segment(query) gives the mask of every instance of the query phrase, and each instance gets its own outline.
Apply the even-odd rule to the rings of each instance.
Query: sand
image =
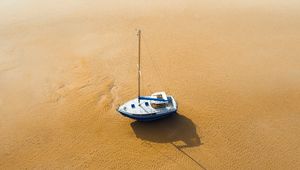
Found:
[[[99,2],[89,0],[45,1],[29,0],[23,1],[5,0],[0,3],[0,169],[247,169],[300,169],[300,5],[299,1],[220,1],[169,0],[165,1],[121,1]],[[122,116],[115,111],[116,106],[136,97],[137,93],[137,40],[135,28],[142,29],[142,94],[146,95],[163,90],[174,96],[179,104],[178,114],[174,116],[158,121],[146,123],[136,122]]]

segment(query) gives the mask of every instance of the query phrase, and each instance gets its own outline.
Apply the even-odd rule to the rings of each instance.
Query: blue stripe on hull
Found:
[[[160,115],[156,115],[140,116],[136,116],[127,114],[120,111],[117,112],[119,112],[124,116],[128,117],[132,119],[134,119],[140,121],[150,121],[157,120],[163,118],[164,118],[173,114],[177,112],[176,111],[167,113]]]
[[[144,96],[140,96],[139,99],[142,100],[150,100],[157,101],[168,102],[168,100],[166,100],[158,98],[148,97]]]

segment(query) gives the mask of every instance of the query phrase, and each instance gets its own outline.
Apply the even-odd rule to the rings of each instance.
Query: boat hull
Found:
[[[120,111],[121,110],[117,110],[118,112],[122,114],[122,115],[135,120],[140,121],[152,121],[164,118],[172,115],[177,113],[177,110],[170,112],[162,114],[158,114],[146,115],[134,115]]]
[[[124,116],[133,119],[140,121],[151,121],[163,118],[171,115],[177,112],[177,104],[175,100],[172,96],[166,96],[164,92],[161,92],[153,94],[164,94],[165,96],[163,100],[161,101],[161,99],[154,98],[155,100],[153,101],[153,96],[147,96],[133,99],[118,107],[116,110]],[[160,100],[160,101],[156,101],[156,100]]]

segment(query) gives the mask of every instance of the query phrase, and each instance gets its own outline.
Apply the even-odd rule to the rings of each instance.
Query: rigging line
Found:
[[[196,160],[189,155],[184,151],[173,143],[171,141],[171,145],[172,145],[178,150],[182,153],[189,158],[200,167],[205,170],[207,169]]]
[[[131,49],[130,51],[131,51],[131,52],[129,52],[129,50],[129,49],[125,48],[123,48],[123,50],[121,52],[123,56],[126,56],[128,55],[132,52],[133,51]],[[131,39],[131,36],[128,36],[124,41],[127,43],[128,40]],[[140,75],[141,81],[142,82],[146,82],[144,80],[144,76]],[[127,45],[130,47],[130,50],[135,44],[134,44],[130,42],[129,44],[131,45]],[[145,89],[145,87],[144,83],[141,83],[142,90],[143,89]],[[152,92],[150,88],[149,90],[149,88],[147,85],[149,92],[150,90],[150,94]],[[130,24],[131,26],[134,24]],[[124,51],[125,51],[125,55],[124,55]],[[142,35],[141,38],[143,37]]]
[[[149,55],[150,60],[155,70],[155,73],[156,71],[159,79],[159,83],[162,89],[162,87],[163,87],[161,83],[162,83],[161,73],[160,72],[158,68],[155,64],[152,53],[150,51],[147,43],[146,42],[145,38],[142,39],[145,45],[147,52]]]
[[[149,85],[145,85],[145,83],[142,83],[142,82],[146,82],[144,80],[144,78],[141,74],[140,78],[141,77],[141,92],[143,92],[143,89],[146,89],[151,95],[153,93],[151,89],[150,90]],[[146,86],[146,88],[144,87]]]
[[[148,54],[151,62],[154,68],[155,72],[157,72],[156,74],[158,75],[159,83],[161,89],[163,87],[162,82],[161,74],[159,70],[155,64],[153,59],[153,55],[151,54],[148,46],[144,37],[144,36],[141,38],[143,42],[144,43]]]
[[[149,84],[146,86],[148,91],[150,92],[148,93],[152,93],[152,91],[149,87]],[[144,80],[144,76],[140,75],[141,79],[142,82],[146,82]],[[146,89],[144,83],[142,83],[141,84],[142,89]],[[143,37],[144,36],[141,36],[141,40]],[[144,42],[143,39],[142,41]]]
[[[158,149],[156,148],[150,143],[146,141],[144,141],[142,142],[148,145],[157,152],[161,155],[166,157],[166,159],[167,157],[169,161],[170,160],[178,165],[184,169],[188,169],[182,165],[175,160],[171,157],[165,154]]]
[[[144,76],[141,74],[140,78],[141,76],[141,89],[142,93],[144,88],[145,89],[151,94],[154,92],[150,89],[149,84],[145,85],[145,83],[142,83],[147,81],[144,81]],[[146,85],[146,89],[145,87]]]

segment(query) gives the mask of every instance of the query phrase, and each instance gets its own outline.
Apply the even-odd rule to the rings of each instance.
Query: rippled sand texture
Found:
[[[87,0],[45,1],[30,1],[2,0],[0,7],[0,169],[45,169],[71,169],[75,168],[108,169],[300,169],[300,15],[300,1],[224,1],[188,1],[184,0],[150,1],[121,1],[99,2]],[[123,117],[115,111],[116,106],[137,96],[137,84],[136,80],[137,44],[135,28],[141,28],[143,32],[142,43],[142,93],[146,95],[152,92],[164,90],[174,96],[179,104],[179,114],[159,121],[147,123],[136,122]]]

